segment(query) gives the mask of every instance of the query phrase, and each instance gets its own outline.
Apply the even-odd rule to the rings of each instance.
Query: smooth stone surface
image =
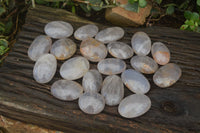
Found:
[[[147,56],[136,56],[132,57],[130,62],[132,67],[137,71],[141,72],[142,73],[149,74],[153,74],[158,68],[158,66],[156,62],[151,58]]]
[[[64,39],[60,39],[54,42],[50,51],[52,55],[53,54],[56,58],[56,59],[60,60],[64,60],[69,58],[74,55],[74,54],[76,51],[76,44],[70,39],[66,38]]]
[[[127,59],[133,56],[134,53],[132,48],[128,45],[126,43],[120,42],[112,42],[108,44],[107,47],[108,50],[110,54],[114,57],[121,59]]]
[[[105,105],[105,101],[103,96],[98,93],[86,92],[80,96],[78,102],[79,107],[84,113],[91,114],[97,114],[99,113],[104,109]]]
[[[164,43],[158,42],[154,42],[156,43],[153,43],[151,50],[152,56],[157,63],[161,65],[163,65],[167,64],[170,60],[170,52],[166,45],[162,44]]]
[[[88,59],[88,60],[93,62],[97,62],[103,59],[107,56],[107,50],[106,46],[102,43],[92,38],[87,38],[87,39],[82,41],[80,47],[80,51],[82,55]]]
[[[140,73],[132,69],[128,69],[124,71],[121,75],[122,80],[126,87],[133,92],[137,94],[143,94],[147,93],[150,89],[150,84],[146,77]]]
[[[131,40],[132,47],[134,51],[137,55],[148,55],[151,49],[151,40],[148,35],[144,32],[136,32],[133,36]]]
[[[114,58],[107,58],[105,59],[100,61],[97,65],[97,67],[100,73],[107,75],[111,75],[118,74],[122,73],[126,68],[126,64],[123,60]]]
[[[41,36],[37,36],[33,41],[30,46],[28,50],[28,56],[31,60],[35,61],[42,55],[48,53],[51,47],[52,41],[50,37],[43,35],[39,35]]]
[[[83,89],[81,85],[78,83],[74,81],[66,80],[59,80],[55,82],[54,82],[52,86],[51,87],[51,94],[55,97],[61,100],[68,101],[72,101],[78,99],[81,94],[83,93]]]
[[[113,106],[118,105],[124,96],[124,86],[122,81],[120,77],[116,75],[112,75],[108,76],[104,79],[102,88],[101,93],[103,95],[105,99],[105,103],[110,106]]]
[[[85,92],[99,92],[102,86],[102,76],[97,70],[93,69],[91,70],[89,70],[84,76],[82,81],[82,85],[84,89]]]
[[[33,76],[35,80],[39,83],[46,83],[50,81],[53,77],[55,74],[57,66],[57,61],[55,57],[51,54],[45,54],[41,56],[40,56],[38,60],[36,62],[33,69]]]
[[[166,65],[159,68],[153,76],[153,80],[156,85],[163,88],[168,87],[172,85],[178,81],[182,74],[182,71],[179,66],[173,63],[168,63],[170,64],[166,64]]]
[[[126,118],[133,118],[138,117],[144,114],[150,109],[151,105],[151,100],[146,95],[138,94],[134,94],[129,96],[128,96],[121,101],[118,107],[118,111],[120,115]]]
[[[60,70],[60,74],[62,78],[69,80],[75,80],[80,78],[84,76],[87,71],[89,70],[90,64],[89,66],[89,62],[86,58],[79,56],[72,58],[66,61],[61,65]]]
[[[89,38],[87,37],[91,37],[91,38],[95,36],[98,32],[98,27],[96,25],[92,24],[87,24],[89,25],[85,25],[81,27],[80,27],[75,31],[74,36],[77,40],[83,40]]]
[[[104,43],[107,43],[119,40],[120,39],[124,36],[124,30],[122,28],[118,27],[109,27],[111,28],[107,28],[100,31],[95,37],[95,39]]]
[[[51,21],[53,22],[48,22],[50,23],[46,24],[44,30],[46,34],[47,35],[55,39],[57,39],[69,37],[73,34],[73,28],[71,24],[63,21]]]

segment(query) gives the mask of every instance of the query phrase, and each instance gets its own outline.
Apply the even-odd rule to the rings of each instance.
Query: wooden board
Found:
[[[129,44],[133,34],[137,31],[145,31],[151,38],[153,42],[160,41],[166,44],[169,48],[171,52],[171,62],[176,63],[181,67],[183,72],[180,80],[174,85],[166,89],[162,89],[156,86],[152,81],[152,75],[146,75],[151,84],[151,90],[147,94],[152,101],[152,108],[144,115],[134,119],[127,119],[120,116],[117,111],[117,107],[110,107],[106,106],[103,112],[97,115],[88,115],[83,113],[79,108],[77,104],[77,100],[72,102],[67,102],[61,101],[53,97],[50,93],[50,87],[53,82],[61,78],[58,72],[60,66],[63,62],[59,60],[57,73],[51,82],[47,84],[39,84],[34,81],[32,71],[34,64],[27,56],[27,50],[30,44],[37,35],[44,34],[43,29],[46,23],[55,20],[63,20],[71,23],[75,29],[90,22],[86,20],[79,18],[68,12],[60,9],[55,9],[38,5],[35,9],[29,9],[26,19],[26,22],[18,36],[18,40],[13,49],[13,50],[6,59],[3,65],[0,69],[0,114],[4,115],[8,117],[30,123],[36,124],[47,128],[59,130],[71,133],[82,132],[95,132],[99,133],[108,132],[108,133],[115,132],[143,132],[157,133],[164,132],[200,132],[200,34],[192,32],[181,31],[176,29],[162,27],[140,28],[123,28],[126,32],[124,38],[120,40]],[[128,89],[125,89],[125,96],[132,94]],[[79,47],[80,42],[71,37],[77,44]],[[96,68],[96,64],[92,63],[91,68]],[[98,24],[99,28],[102,29],[106,27]],[[129,60],[126,60],[129,69],[130,65]],[[76,55],[80,54],[79,49],[76,54]]]

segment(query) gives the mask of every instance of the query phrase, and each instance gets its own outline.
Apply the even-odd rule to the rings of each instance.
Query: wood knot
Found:
[[[177,111],[176,105],[171,101],[165,101],[167,102],[163,102],[161,106],[162,106],[162,108],[165,112],[172,113],[176,113]]]

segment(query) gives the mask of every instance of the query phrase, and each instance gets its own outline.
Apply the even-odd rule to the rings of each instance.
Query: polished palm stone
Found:
[[[63,21],[51,21],[53,22],[48,22],[50,23],[46,24],[44,30],[46,34],[47,35],[51,37],[56,39],[65,38],[71,36],[73,33],[73,28],[71,24]]]
[[[41,36],[37,36],[31,44],[28,50],[28,56],[31,60],[35,61],[42,55],[48,53],[51,47],[52,41],[50,37],[43,35],[39,35]]]
[[[61,77],[68,80],[74,80],[78,79],[82,77],[86,74],[89,69],[90,65],[89,66],[89,62],[86,58],[79,56],[77,57],[75,57],[70,59],[66,61],[61,65],[60,72]]]
[[[51,54],[45,54],[41,56],[40,56],[38,60],[36,62],[33,69],[33,76],[35,80],[39,83],[46,83],[50,81],[53,77],[55,74],[57,66],[57,61],[55,57]]]
[[[105,105],[105,101],[103,96],[98,93],[90,92],[86,92],[82,94],[79,98],[78,103],[79,107],[84,113],[91,114],[97,114],[99,113],[104,109]]]
[[[88,38],[89,37],[94,37],[98,32],[98,27],[96,25],[92,24],[87,24],[89,25],[85,25],[79,28],[75,31],[74,36],[77,40],[83,40]]]
[[[149,74],[153,74],[158,68],[158,66],[156,62],[151,58],[147,56],[136,56],[132,57],[130,62],[132,67],[137,71],[141,72],[142,73]]]
[[[83,93],[83,89],[81,85],[78,83],[74,81],[66,80],[59,80],[55,82],[54,82],[52,86],[51,87],[51,94],[55,97],[61,100],[68,101],[72,101],[78,99],[81,94]]]
[[[151,40],[148,35],[144,32],[136,32],[133,36],[131,40],[132,47],[134,51],[137,55],[148,55],[151,49]]]
[[[92,38],[87,38],[87,39],[82,41],[80,47],[80,51],[82,55],[88,59],[88,60],[93,62],[97,62],[103,59],[107,56],[107,50],[106,46],[102,43]]]
[[[133,56],[133,50],[130,46],[125,43],[121,42],[112,42],[108,44],[107,47],[108,50],[110,54],[114,57],[121,59],[127,59]]]
[[[107,28],[100,31],[95,37],[95,39],[104,43],[107,43],[119,40],[120,39],[124,36],[124,30],[122,28],[118,27],[109,27],[111,28]]]
[[[111,75],[118,74],[122,73],[126,68],[126,64],[123,60],[114,58],[107,58],[103,60],[102,60],[98,63],[97,67],[100,73],[107,75]]]
[[[137,94],[143,94],[147,93],[150,89],[150,84],[148,80],[147,80],[145,76],[138,72],[132,69],[128,69],[124,71],[121,75],[122,80],[126,87],[133,92]]]
[[[152,55],[154,59],[158,64],[163,65],[167,64],[170,60],[170,52],[168,48],[163,43],[159,42],[154,42],[156,43],[153,43],[151,50]]]
[[[113,106],[118,105],[124,96],[124,88],[123,83],[120,77],[116,75],[112,75],[108,76],[104,79],[102,88],[101,93],[103,95],[105,99],[105,103],[110,106]]]
[[[66,39],[60,39],[54,42],[50,51],[52,55],[53,54],[56,58],[56,59],[60,60],[64,60],[69,58],[74,55],[74,54],[76,51],[76,44],[70,39],[64,38]]]
[[[128,96],[121,101],[118,107],[118,111],[120,115],[126,118],[133,118],[138,117],[144,114],[150,109],[151,105],[151,100],[146,95],[140,94],[133,94],[129,96]]]
[[[168,87],[172,85],[178,81],[182,74],[182,72],[179,66],[173,63],[168,63],[170,64],[167,64],[159,68],[153,76],[153,80],[156,85],[162,88]]]
[[[84,89],[85,92],[99,92],[102,86],[102,76],[97,70],[93,69],[91,70],[89,70],[84,76],[82,81],[82,85]]]

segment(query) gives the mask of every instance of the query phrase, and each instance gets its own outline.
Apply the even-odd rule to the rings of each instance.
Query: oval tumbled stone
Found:
[[[109,27],[111,28],[107,28],[100,31],[95,37],[96,40],[101,41],[99,42],[107,43],[119,40],[120,39],[124,36],[124,30],[122,28],[118,27]]]
[[[109,76],[108,76],[104,79],[102,88],[101,93],[103,95],[105,99],[105,103],[110,106],[113,106],[118,105],[124,96],[124,88],[123,83],[121,79],[121,78],[116,75],[111,75]]]
[[[70,39],[64,38],[66,39],[60,39],[54,42],[53,44],[50,52],[56,57],[56,59],[60,60],[64,60],[70,58],[76,51],[76,44]]]
[[[159,68],[153,76],[153,80],[156,85],[163,88],[168,87],[172,85],[178,81],[182,74],[182,72],[179,66],[173,63],[168,63],[170,64],[167,64]]]
[[[80,109],[84,112],[88,114],[97,114],[99,113],[104,109],[105,105],[105,101],[102,95],[98,94],[99,93],[90,92],[86,92],[84,93],[79,97],[78,104]]]
[[[114,57],[121,59],[127,59],[133,56],[133,50],[130,46],[125,43],[121,42],[112,42],[108,44],[107,47],[108,50],[110,54]]]
[[[128,96],[121,101],[118,107],[118,111],[120,115],[126,118],[134,118],[140,116],[144,114],[150,109],[151,105],[151,100],[146,95],[138,94],[134,94],[129,96]]]
[[[93,69],[91,70],[89,70],[84,76],[82,81],[82,85],[84,89],[85,92],[99,92],[102,86],[102,76],[97,70]]]
[[[91,38],[95,36],[98,32],[98,27],[96,25],[92,24],[87,24],[89,25],[85,25],[79,28],[75,31],[74,36],[77,40],[83,40],[89,38],[87,37],[91,37]]]
[[[55,74],[57,66],[57,61],[55,57],[51,54],[45,54],[41,56],[40,56],[38,60],[36,62],[33,69],[33,76],[35,80],[39,83],[46,83],[50,81],[53,77]]]
[[[156,43],[153,43],[151,51],[152,55],[154,59],[158,64],[163,65],[167,64],[170,60],[170,52],[168,48],[163,43],[159,42],[154,42]]]
[[[122,73],[126,68],[126,64],[123,60],[114,58],[107,58],[103,60],[102,60],[98,63],[97,67],[100,73],[107,75],[112,75]]]
[[[51,47],[52,41],[50,37],[43,35],[39,35],[41,36],[37,36],[31,44],[28,50],[28,55],[31,60],[35,61],[42,55],[48,53]]]
[[[80,47],[80,51],[82,55],[88,59],[88,60],[93,62],[97,62],[103,59],[107,56],[107,50],[106,46],[102,43],[92,38],[87,38],[87,39],[82,41]]]
[[[145,76],[138,72],[132,69],[128,69],[124,71],[121,76],[123,82],[128,89],[137,94],[143,94],[147,93],[150,89],[150,84],[148,80],[147,80]]]
[[[144,32],[136,32],[133,36],[131,40],[131,42],[134,52],[138,55],[148,55],[151,49],[151,40],[148,35]]]
[[[158,66],[156,62],[151,58],[147,56],[136,56],[132,57],[130,62],[132,67],[137,71],[141,72],[142,73],[149,74],[153,74],[158,68]]]
[[[79,56],[77,57],[75,57],[70,59],[66,61],[61,65],[60,72],[61,77],[65,78],[63,79],[71,80],[75,80],[80,78],[84,76],[87,71],[89,70],[90,64],[89,66],[89,62],[86,58]]]
[[[48,22],[50,23],[46,24],[44,30],[46,34],[47,35],[53,38],[58,39],[68,37],[72,35],[73,33],[73,28],[71,24],[63,21],[51,21],[53,22]]]

